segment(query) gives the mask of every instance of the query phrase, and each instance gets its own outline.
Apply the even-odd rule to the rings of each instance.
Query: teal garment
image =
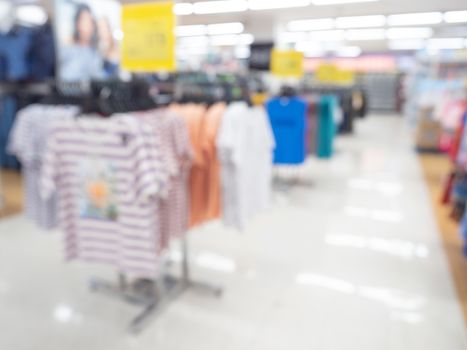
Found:
[[[319,101],[319,105],[318,138],[317,152],[318,158],[323,158],[327,159],[332,157],[334,152],[334,140],[336,133],[336,127],[334,119],[334,113],[338,106],[338,101],[336,97],[332,95],[323,95]]]

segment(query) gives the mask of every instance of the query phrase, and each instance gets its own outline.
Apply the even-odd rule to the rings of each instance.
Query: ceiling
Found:
[[[303,19],[331,18],[347,16],[378,15],[388,15],[393,14],[438,11],[467,10],[467,0],[382,0],[374,2],[358,3],[343,5],[317,6],[311,5],[305,7],[284,9],[251,11],[221,14],[178,16],[179,25],[202,24],[233,22],[242,22],[245,26],[245,32],[253,34],[256,41],[272,40],[277,37],[278,33],[285,31],[287,23],[292,20]],[[437,25],[433,27],[435,37],[467,37],[467,23],[462,25]],[[351,42],[367,51],[380,51],[387,50],[387,44],[385,40],[370,40],[372,41]],[[52,13],[53,0],[12,0],[17,3],[32,2],[40,3]],[[133,3],[142,2],[141,0],[119,0],[123,3]],[[197,2],[201,0],[185,0],[189,2]]]

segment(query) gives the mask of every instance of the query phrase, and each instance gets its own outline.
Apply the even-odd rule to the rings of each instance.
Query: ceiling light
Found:
[[[13,4],[12,6],[11,2],[2,0],[1,2],[0,0],[0,18],[3,18],[3,16],[8,15],[12,9]]]
[[[433,34],[433,29],[428,27],[416,27],[412,28],[411,27],[407,28],[391,28],[386,30],[386,37],[389,39],[423,39],[430,38]]]
[[[467,11],[449,11],[451,12],[446,12],[444,15],[444,21],[447,23],[460,23],[467,22]]]
[[[389,49],[394,50],[419,50],[424,48],[426,43],[422,40],[417,40],[411,39],[413,40],[400,40],[390,41],[388,45]]]
[[[462,38],[437,38],[433,39],[430,39],[427,44],[428,51],[429,50],[453,49],[463,49],[464,47],[464,39]]]
[[[210,44],[214,46],[230,46],[243,45],[243,46],[252,44],[254,42],[254,38],[252,34],[243,34],[237,35],[234,34],[230,35],[217,35],[210,37]]]
[[[185,15],[189,15],[193,14],[193,4],[189,3],[176,3],[175,5],[174,3],[173,12],[177,15],[181,15],[179,16]]]
[[[246,34],[242,34],[238,35],[239,39],[238,45],[250,45],[254,43],[254,39],[255,40],[253,35],[249,33],[244,33]]]
[[[376,2],[381,0],[312,0],[312,4],[316,6],[322,6],[331,5],[344,4],[361,3],[372,2]]]
[[[227,23],[211,24],[207,26],[207,30],[209,35],[234,34],[239,34],[243,32],[244,30],[244,26],[242,23],[238,22],[233,22],[231,23]]]
[[[320,41],[337,41],[344,40],[345,38],[345,31],[341,30],[331,30],[327,31],[318,31],[310,33],[310,39]]]
[[[425,13],[413,13],[392,15],[388,16],[388,25],[393,26],[402,26],[419,25],[434,24],[438,24],[442,22],[443,16],[441,12],[427,12]]]
[[[330,18],[324,18],[320,19],[300,20],[290,21],[287,26],[288,30],[293,31],[301,31],[324,30],[334,29],[334,19]]]
[[[285,32],[278,35],[278,42],[283,43],[295,43],[299,41],[303,41],[307,39],[307,33],[303,32]]]
[[[323,53],[324,49],[321,43],[312,41],[305,41],[301,42],[297,42],[295,46],[295,50],[301,52],[319,52]]]
[[[356,30],[350,30],[346,31],[345,36],[347,40],[354,41],[380,40],[386,39],[385,38],[385,30],[383,29],[358,29]]]
[[[382,15],[373,15],[371,16],[367,16],[345,17],[341,17],[336,19],[336,27],[341,29],[354,28],[364,28],[377,27],[381,27],[385,26],[386,22],[386,17]]]
[[[183,26],[177,26],[175,30],[176,35],[179,36],[201,36],[206,34],[207,33],[207,29],[206,25],[187,25]]]
[[[362,52],[361,48],[357,46],[344,46],[346,47],[342,47],[336,50],[336,55],[340,57],[359,57]]]
[[[184,48],[177,48],[177,49],[176,53],[179,59],[184,59],[188,57],[196,55],[197,56],[202,56],[206,55],[210,52],[209,51],[207,47],[188,47]]]
[[[236,58],[239,59],[248,59],[251,55],[251,50],[249,46],[238,46],[237,48],[236,46],[234,53]]]
[[[178,40],[178,44],[183,47],[192,47],[207,46],[209,43],[209,37],[207,36],[195,36],[191,37],[183,37]]]
[[[222,1],[208,1],[198,2],[193,4],[194,8],[194,14],[211,14],[222,13],[239,12],[248,11],[248,5],[247,1],[243,0],[224,0]]]
[[[305,7],[311,5],[311,0],[266,0],[268,1],[262,0],[249,0],[249,10],[258,10],[277,9],[286,8]]]
[[[48,17],[46,12],[41,6],[37,5],[21,5],[16,8],[16,17],[19,22],[27,24],[36,25],[42,25],[47,22]]]
[[[324,57],[326,56],[326,52],[323,50],[308,50],[304,52],[303,51],[304,57],[309,58],[319,58]]]

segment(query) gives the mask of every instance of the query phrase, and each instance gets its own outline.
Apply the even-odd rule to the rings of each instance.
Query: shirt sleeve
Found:
[[[55,192],[57,188],[58,181],[59,175],[59,149],[56,136],[57,132],[53,127],[47,142],[44,154],[42,166],[40,176],[40,193],[41,197],[45,200],[49,199]]]
[[[144,204],[157,198],[164,198],[168,195],[169,189],[169,180],[170,176],[169,169],[166,158],[161,151],[160,139],[158,139],[153,127],[146,123],[142,123],[134,137],[132,143],[134,157],[133,158],[134,180],[136,199],[139,203]]]
[[[27,110],[23,110],[18,113],[15,122],[12,128],[8,141],[7,149],[8,153],[14,155],[24,164],[28,163],[31,157],[30,152],[30,148],[27,142],[31,143],[31,138],[30,129],[28,121],[29,117]]]

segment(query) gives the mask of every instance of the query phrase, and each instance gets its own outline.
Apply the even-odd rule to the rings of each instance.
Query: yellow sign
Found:
[[[285,77],[295,77],[299,78],[303,76],[304,72],[303,61],[303,53],[295,51],[289,51],[273,50],[271,60],[271,70],[273,74],[278,76]]]
[[[316,71],[316,80],[320,82],[327,83],[331,83],[350,84],[354,82],[354,72],[347,70],[343,70],[335,65],[331,64],[321,64]]]
[[[123,6],[122,13],[122,28],[124,36],[122,44],[122,65],[125,70],[137,72],[174,71],[176,68],[175,45],[175,16],[173,12],[173,2],[164,2],[162,3],[147,3],[127,5]]]

